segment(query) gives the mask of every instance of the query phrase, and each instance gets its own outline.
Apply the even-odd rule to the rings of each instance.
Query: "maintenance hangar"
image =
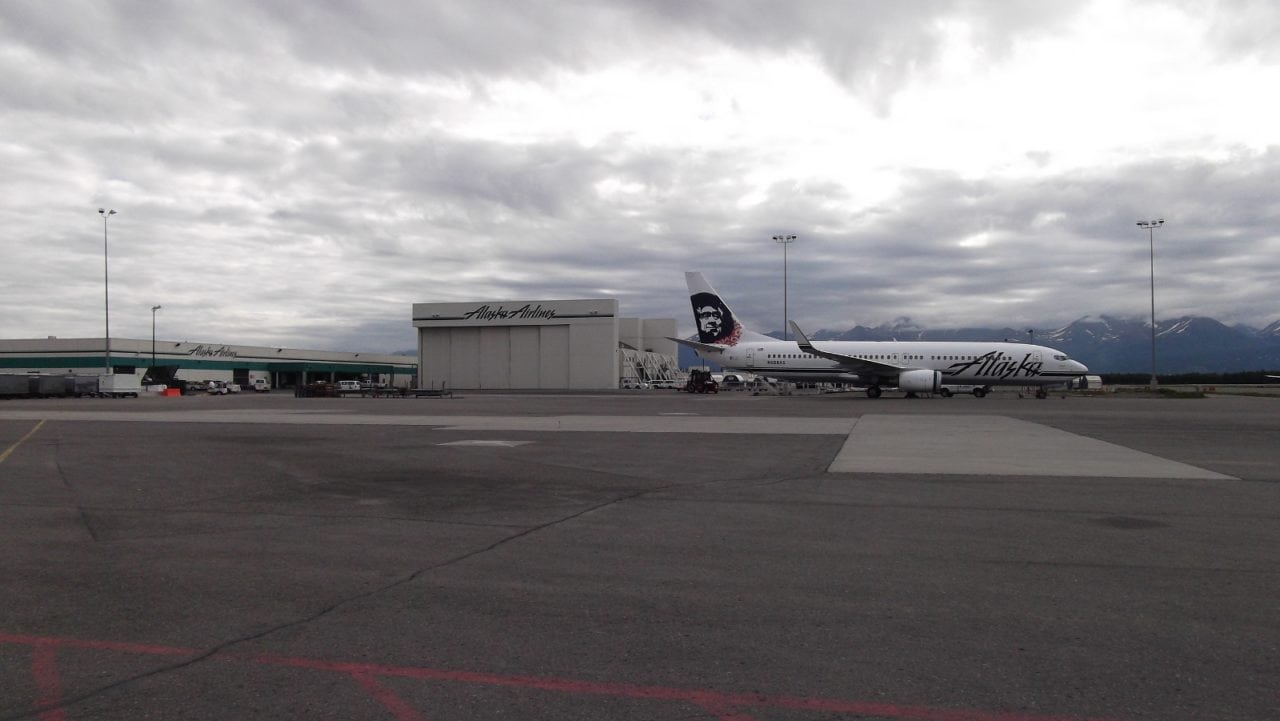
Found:
[[[569,300],[522,300],[422,303],[413,304],[413,323],[418,333],[418,364],[421,387],[469,389],[612,389],[656,382],[674,382],[679,373],[675,342],[667,339],[676,335],[675,319],[619,318],[617,299],[573,299]]]
[[[258,379],[265,379],[275,388],[290,388],[316,381],[359,380],[407,388],[414,384],[417,368],[413,356],[385,354],[357,353],[165,340],[111,338],[109,344],[102,338],[50,338],[0,340],[0,372],[79,375],[99,374],[105,372],[108,355],[113,374],[133,374],[141,378],[150,366],[177,366],[176,378],[189,381],[217,380],[247,385]]]

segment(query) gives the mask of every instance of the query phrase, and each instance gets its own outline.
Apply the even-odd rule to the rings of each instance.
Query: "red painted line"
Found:
[[[147,644],[88,640],[58,637],[48,637],[18,634],[9,634],[0,632],[0,643],[8,643],[31,646],[43,645],[52,647],[115,651],[145,655],[162,655],[193,656],[205,653],[206,649],[176,647]]]
[[[62,687],[60,674],[56,662],[56,652],[53,644],[39,643],[32,646],[32,673],[37,689],[36,708],[46,709],[38,713],[39,721],[66,721],[65,711],[61,708],[62,696]]]
[[[360,686],[367,693],[389,710],[397,721],[425,721],[425,717],[422,716],[386,686],[378,682],[377,678],[371,674],[363,673],[351,673],[350,675]]]
[[[750,717],[734,714],[733,708],[770,708],[879,717],[915,721],[1120,721],[1107,718],[943,708],[821,698],[724,693],[714,691],[534,676],[517,676],[434,668],[329,661],[323,659],[265,654],[247,655],[224,653],[214,657],[220,660],[341,673],[352,676],[355,680],[394,677],[540,690],[575,695],[596,695],[690,703],[708,710],[725,721],[746,721]],[[36,646],[105,650],[139,654],[187,656],[207,652],[200,649],[0,633],[0,642]]]

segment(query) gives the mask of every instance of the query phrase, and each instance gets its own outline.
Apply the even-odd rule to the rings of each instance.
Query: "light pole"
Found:
[[[152,357],[151,362],[151,371],[152,381],[154,381],[156,362],[156,312],[163,307],[160,305],[155,305],[151,307],[152,317],[152,349],[151,353]]]
[[[112,374],[112,369],[110,356],[111,346],[109,326],[109,286],[108,263],[108,239],[107,222],[110,216],[117,213],[114,209],[108,210],[100,207],[98,211],[102,216],[104,224],[104,304],[105,326],[104,330],[105,338],[105,371],[107,375]]]
[[[1164,218],[1144,221],[1138,221],[1137,225],[1148,230],[1149,234],[1151,281],[1151,371],[1150,386],[1154,387],[1158,385],[1156,366],[1156,330],[1154,284],[1154,230],[1165,223]]]
[[[787,246],[794,242],[798,236],[793,235],[777,235],[773,236],[773,240],[777,243],[782,245],[784,253],[784,320],[783,324],[784,336],[784,340],[788,340],[788,327],[787,323],[789,316],[787,306]]]

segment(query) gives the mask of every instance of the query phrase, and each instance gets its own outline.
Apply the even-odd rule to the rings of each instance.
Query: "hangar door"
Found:
[[[419,356],[424,363],[420,371],[421,384],[436,387],[487,389],[557,389],[570,387],[570,327],[566,325],[537,325],[533,326],[502,326],[421,328]]]

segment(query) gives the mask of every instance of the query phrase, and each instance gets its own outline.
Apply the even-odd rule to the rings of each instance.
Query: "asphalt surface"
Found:
[[[648,392],[595,395],[474,395],[448,399],[299,399],[283,396],[4,401],[0,412],[0,719],[623,719],[929,719],[959,721],[1141,719],[1261,721],[1280,717],[1280,398],[1169,399],[1104,397],[902,399],[849,396],[756,397]]]

